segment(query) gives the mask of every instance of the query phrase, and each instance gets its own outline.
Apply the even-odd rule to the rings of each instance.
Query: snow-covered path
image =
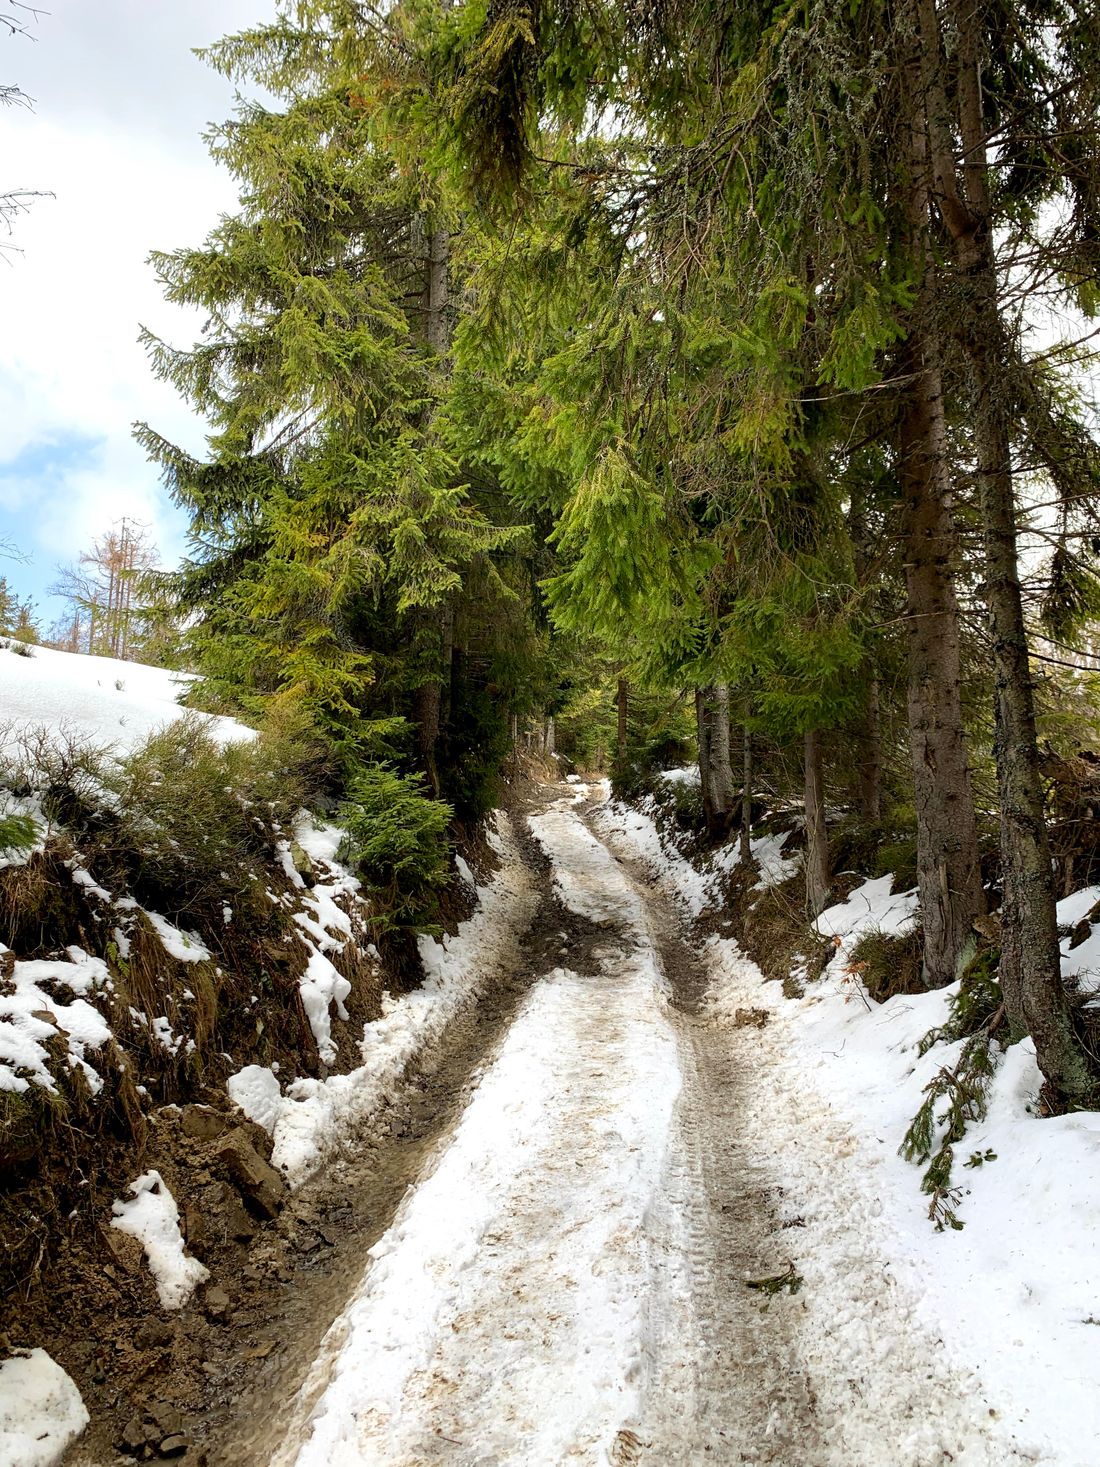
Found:
[[[749,1048],[737,1053],[700,1007],[706,967],[679,936],[674,914],[591,832],[582,800],[562,799],[530,824],[552,865],[555,890],[571,918],[558,965],[536,980],[461,1116],[375,1246],[363,1277],[324,1341],[272,1467],[408,1467],[435,1462],[470,1467],[555,1467],[560,1464],[788,1463],[819,1467],[933,1467],[950,1462],[986,1467],[1018,1460],[1009,1447],[986,1437],[989,1411],[905,1311],[868,1299],[867,1374],[857,1398],[818,1351],[803,1352],[800,1325],[806,1301],[796,1293],[761,1294],[744,1281],[784,1269],[790,1237],[774,1220],[766,1143],[742,1126]]]

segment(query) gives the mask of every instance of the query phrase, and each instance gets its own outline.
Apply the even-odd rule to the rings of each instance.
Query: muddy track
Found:
[[[513,830],[537,889],[537,905],[527,930],[518,934],[513,966],[506,963],[486,983],[476,1003],[452,1022],[435,1048],[405,1080],[398,1101],[329,1168],[294,1197],[277,1224],[258,1238],[242,1277],[239,1301],[224,1324],[210,1325],[197,1317],[187,1322],[198,1343],[174,1381],[172,1366],[157,1373],[156,1399],[177,1402],[195,1444],[185,1460],[217,1467],[266,1467],[322,1339],[361,1277],[370,1247],[386,1232],[407,1189],[430,1168],[431,1160],[443,1147],[533,982],[559,963],[586,963],[593,946],[608,940],[608,930],[568,912],[551,891],[548,862],[528,831],[525,819],[517,815]],[[117,1453],[118,1413],[96,1413],[89,1431],[65,1459],[69,1467],[100,1467],[134,1460]],[[195,1354],[201,1355],[201,1385],[195,1389]]]
[[[593,832],[610,850],[643,899],[650,928],[669,986],[679,1045],[683,1085],[676,1118],[679,1142],[667,1176],[666,1209],[654,1226],[663,1234],[669,1269],[682,1269],[693,1315],[692,1328],[703,1346],[689,1378],[669,1367],[657,1349],[652,1393],[666,1405],[661,1420],[636,1460],[677,1467],[700,1463],[811,1464],[824,1453],[815,1419],[814,1392],[796,1347],[801,1300],[785,1289],[767,1296],[745,1284],[777,1273],[798,1261],[760,1157],[745,1142],[739,1117],[752,1064],[751,1028],[731,1036],[710,1021],[705,1009],[706,969],[690,942],[683,917],[643,869],[594,826]],[[662,1294],[676,1295],[656,1279],[654,1309],[662,1307]]]
[[[796,1350],[801,1300],[785,1292],[766,1298],[745,1283],[781,1269],[792,1255],[759,1158],[739,1138],[745,1067],[752,1064],[751,1038],[719,1030],[709,1021],[703,1000],[707,976],[677,910],[640,868],[592,828],[642,902],[646,945],[656,950],[667,981],[682,1082],[662,1195],[647,1223],[653,1260],[645,1293],[647,1405],[637,1431],[621,1432],[612,1459],[664,1467],[692,1467],[701,1462],[774,1464],[819,1461],[813,1394]],[[372,1245],[388,1230],[409,1188],[430,1175],[537,980],[560,967],[596,974],[611,952],[636,943],[611,920],[595,922],[566,910],[553,891],[549,865],[521,815],[513,825],[538,896],[530,923],[468,1011],[455,1020],[435,1049],[405,1081],[399,1100],[320,1177],[297,1194],[278,1224],[257,1239],[228,1322],[214,1326],[197,1315],[187,1324],[199,1341],[201,1389],[195,1392],[195,1354],[175,1382],[169,1370],[154,1383],[158,1398],[179,1401],[195,1444],[185,1460],[217,1467],[265,1467],[296,1439],[316,1394],[311,1369],[324,1352],[323,1339],[360,1284]],[[132,1459],[116,1455],[117,1415],[112,1429],[103,1415],[68,1460],[71,1467],[98,1467]],[[473,1461],[438,1443],[415,1460]],[[597,1045],[614,1038],[601,1016]],[[572,810],[588,824],[594,805]]]

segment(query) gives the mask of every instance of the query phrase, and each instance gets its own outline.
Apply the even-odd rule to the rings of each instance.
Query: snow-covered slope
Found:
[[[190,680],[188,675],[137,663],[33,647],[29,656],[17,655],[10,647],[0,648],[0,749],[26,728],[44,727],[67,732],[125,753],[185,713],[177,702]],[[253,738],[255,732],[233,719],[199,714],[217,740],[224,743]]]

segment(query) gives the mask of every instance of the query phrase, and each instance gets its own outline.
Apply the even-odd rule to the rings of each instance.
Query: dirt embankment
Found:
[[[412,1066],[399,1092],[345,1145],[337,1162],[293,1196],[270,1163],[271,1139],[228,1102],[222,1071],[253,1059],[283,1064],[283,1074],[323,1073],[313,1045],[276,1044],[208,1071],[200,1082],[187,1067],[138,1107],[136,1123],[126,1135],[97,1119],[81,1128],[70,1110],[16,1174],[8,1172],[0,1204],[0,1242],[22,1266],[8,1272],[0,1350],[42,1347],[74,1378],[93,1421],[67,1460],[80,1465],[170,1459],[214,1464],[257,1460],[250,1439],[258,1425],[271,1429],[272,1403],[292,1394],[363,1265],[366,1249],[386,1228],[405,1190],[461,1107],[479,1065],[569,920],[554,908],[539,852],[526,840],[524,854],[544,894],[535,924],[502,972],[488,976],[482,999]],[[111,1227],[112,1206],[138,1175],[155,1169],[176,1201],[187,1249],[210,1273],[184,1309],[164,1309],[138,1241]],[[379,988],[400,992],[412,982],[408,949],[392,945],[370,961],[374,982],[366,1003],[348,1000],[349,1020],[333,1024],[340,1052],[354,1064],[352,1037],[376,1013]],[[444,913],[451,930],[470,913],[469,901],[457,887]],[[492,867],[489,849],[481,843],[466,848],[467,859],[482,876]],[[268,1026],[266,1009],[254,1003],[249,1020],[261,1034]],[[357,943],[362,952],[370,934],[361,930]]]

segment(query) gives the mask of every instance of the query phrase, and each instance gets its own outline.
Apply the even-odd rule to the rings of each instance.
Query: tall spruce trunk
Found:
[[[752,800],[753,776],[753,757],[752,732],[746,723],[742,730],[742,785],[739,830],[739,856],[741,863],[747,866],[751,859]]]
[[[881,738],[879,684],[877,678],[872,678],[868,685],[862,735],[862,754],[859,773],[859,806],[862,820],[876,825],[881,820],[882,796],[882,775],[883,767]]]
[[[696,689],[696,712],[701,792],[708,836],[720,838],[729,832],[732,816],[733,782],[730,752],[728,684],[717,683],[705,689]]]
[[[933,326],[936,280],[929,233],[931,173],[923,106],[922,53],[915,44],[907,58],[904,90],[908,177],[905,206],[908,247],[923,272],[920,299],[911,319],[901,366],[907,380],[899,432],[899,484],[902,499],[907,603],[908,684],[907,713],[917,821],[918,888],[922,915],[924,979],[931,988],[951,983],[974,944],[972,923],[986,911],[980,873],[976,821],[963,722],[960,623],[954,577],[959,535],[950,508],[951,486],[943,396],[940,343]]]
[[[421,637],[432,646],[436,669],[412,694],[418,756],[433,793],[438,797],[441,787],[437,756],[438,745],[450,713],[450,685],[452,673],[454,606],[447,601],[433,612],[423,613]],[[446,357],[450,344],[447,312],[449,236],[445,231],[430,228],[415,230],[414,238],[421,239],[424,252],[422,304],[425,342],[441,359]],[[438,648],[438,657],[434,657],[434,648]]]
[[[951,565],[957,550],[957,531],[947,503],[948,481],[940,375],[924,331],[914,322],[908,339],[905,369],[911,380],[901,422],[899,463],[906,559],[908,670],[908,725],[917,821],[918,884],[923,926],[925,982],[935,988],[953,981],[959,964],[973,945],[972,923],[984,910],[975,815],[963,723],[959,615]]]
[[[620,778],[625,774],[627,762],[629,698],[629,683],[625,678],[619,678],[617,686],[617,732],[616,761]]]
[[[986,594],[994,677],[995,747],[1000,818],[1003,893],[1000,980],[1009,1023],[1016,1033],[1031,1032],[1040,1067],[1055,1098],[1068,1103],[1087,1101],[1096,1091],[1097,1075],[1075,1033],[1061,973],[1055,909],[1056,898],[1037,745],[1028,642],[1019,581],[1009,407],[1002,386],[1008,341],[999,301],[982,85],[984,51],[983,12],[972,0],[948,0],[958,50],[957,115],[953,120],[961,143],[962,168],[956,166],[940,62],[944,50],[937,0],[919,0],[926,107],[938,202],[953,244],[958,281],[950,315],[969,367],[974,441],[986,564]]]
[[[806,843],[805,858],[805,878],[807,911],[811,918],[816,918],[827,906],[830,893],[830,871],[826,822],[821,731],[814,729],[804,735],[804,786]]]

